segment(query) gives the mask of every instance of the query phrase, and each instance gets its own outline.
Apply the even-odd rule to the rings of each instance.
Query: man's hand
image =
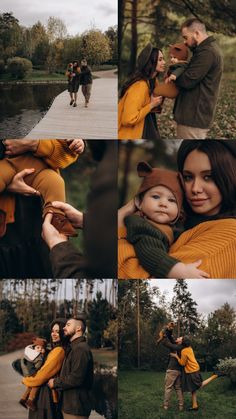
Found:
[[[67,140],[69,144],[69,147],[71,151],[76,153],[78,154],[82,154],[84,152],[85,146],[84,140],[80,139],[76,139],[72,140]]]
[[[6,149],[6,153],[4,153],[8,156],[14,156],[18,155],[23,154],[30,151],[32,152],[36,152],[38,146],[39,140],[34,140],[14,139],[5,139],[4,142]]]
[[[25,169],[16,174],[11,182],[6,189],[8,192],[22,194],[26,196],[39,195],[40,195],[40,192],[31,187],[25,183],[24,178],[28,175],[32,174],[35,170],[34,168],[30,169]]]
[[[76,228],[83,228],[83,213],[77,210],[72,206],[66,203],[65,203],[58,201],[53,201],[52,204],[52,206],[59,209],[63,211],[75,229]]]
[[[54,379],[50,379],[47,384],[48,384],[48,385],[51,389],[54,388]]]
[[[42,237],[47,244],[50,249],[50,250],[55,246],[60,243],[68,241],[68,237],[60,233],[59,232],[51,223],[52,218],[53,214],[50,213],[46,215],[42,228]]]

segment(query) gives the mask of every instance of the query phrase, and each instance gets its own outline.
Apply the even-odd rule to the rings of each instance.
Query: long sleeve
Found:
[[[182,366],[186,366],[187,362],[188,362],[188,358],[186,354],[183,353],[183,350],[181,353],[181,359],[177,354],[177,359],[180,365]]]
[[[39,140],[38,148],[34,154],[37,157],[43,158],[48,165],[54,169],[62,169],[68,166],[76,161],[79,155],[71,151],[68,144],[66,140],[42,139],[44,140]]]
[[[236,219],[220,219],[222,220],[207,221],[200,224],[193,228],[182,233],[175,243],[170,247],[169,255],[180,260],[182,263],[191,263],[201,259],[202,261],[200,268],[205,271],[210,275],[210,278],[236,278]]]
[[[146,81],[138,81],[129,87],[125,94],[125,98],[122,116],[121,121],[122,125],[127,126],[132,126],[137,124],[146,117],[147,114],[151,111],[149,89]]]
[[[182,345],[180,344],[175,344],[171,342],[170,341],[168,338],[164,338],[161,343],[162,343],[162,345],[166,347],[172,351],[178,351],[182,349]]]
[[[60,374],[62,375],[61,376],[54,379],[54,387],[63,390],[79,387],[81,387],[84,383],[86,376],[87,373],[89,360],[88,353],[81,351],[77,349],[72,360],[73,370],[65,375]]]
[[[190,61],[188,66],[181,76],[176,80],[176,85],[181,88],[186,89],[193,89],[196,85],[200,83],[202,79],[206,76],[214,61],[214,56],[212,50],[202,50],[201,55],[199,54],[194,55]]]
[[[25,377],[22,382],[24,384],[29,387],[35,387],[40,386],[47,382],[50,378],[52,378],[60,371],[65,355],[64,349],[61,347],[56,347],[49,353],[47,358],[44,364],[41,368],[41,369],[37,371],[36,375],[35,375],[31,377]]]
[[[136,255],[134,248],[132,244],[128,242],[126,237],[127,235],[126,227],[121,227],[118,231],[118,279],[146,279],[150,278],[150,274],[142,267]]]
[[[85,268],[85,260],[84,258],[71,242],[67,241],[68,242],[63,242],[58,244],[51,249],[50,255],[50,259],[52,266],[53,274],[54,278],[82,278],[82,273]]]
[[[125,218],[125,224],[127,228],[127,240],[134,246],[135,252],[141,265],[142,265],[144,269],[148,271],[151,276],[157,278],[166,278],[171,268],[179,261],[174,258],[169,256],[167,252],[169,247],[167,237],[157,228],[156,228],[144,219],[136,215],[132,215]]]

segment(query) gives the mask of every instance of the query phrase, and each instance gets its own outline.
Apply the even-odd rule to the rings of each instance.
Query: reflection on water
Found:
[[[18,85],[0,85],[0,138],[21,138],[28,134],[31,130],[39,121],[49,108],[54,98],[60,93],[66,89],[66,84],[46,84],[36,85],[20,84]]]

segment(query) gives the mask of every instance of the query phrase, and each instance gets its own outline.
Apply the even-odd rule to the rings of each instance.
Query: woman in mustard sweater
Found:
[[[124,85],[122,89],[118,106],[118,139],[138,139],[142,138],[151,139],[160,139],[157,125],[156,114],[151,111],[162,103],[162,96],[173,98],[177,97],[178,91],[174,83],[162,84],[158,84],[157,75],[165,71],[165,62],[162,52],[158,48],[154,48],[150,42],[140,53],[137,60],[137,67],[136,71]]]
[[[178,153],[178,169],[181,174],[183,187],[185,192],[184,207],[186,215],[184,226],[184,231],[170,248],[169,255],[174,258],[184,263],[192,263],[197,260],[201,260],[200,269],[208,273],[210,278],[236,278],[236,272],[236,191],[236,142],[232,140],[185,140],[181,143]],[[123,206],[119,213],[118,270],[118,278],[137,279],[149,278],[150,274],[141,266],[137,258],[133,246],[126,240],[126,230],[123,222],[125,217],[135,211],[134,201]]]
[[[47,384],[48,380],[58,375],[61,369],[65,355],[65,341],[63,327],[65,326],[66,320],[62,319],[56,319],[50,324],[51,336],[51,345],[52,349],[49,353],[45,362],[41,368],[34,376],[26,377],[23,379],[22,383],[29,387],[36,387],[40,386],[38,397],[36,403],[36,410],[29,410],[28,419],[62,419],[62,415],[60,407],[58,403],[58,395],[56,391],[49,388]]]
[[[214,373],[211,377],[203,381],[200,372],[200,368],[198,363],[196,359],[192,348],[190,339],[187,337],[183,337],[182,344],[184,347],[181,351],[181,358],[175,353],[171,353],[170,355],[178,360],[179,364],[184,367],[184,372],[182,375],[182,390],[185,392],[191,392],[192,398],[192,407],[188,410],[198,410],[198,406],[197,397],[196,391],[204,387],[217,378],[223,374],[218,373]]]

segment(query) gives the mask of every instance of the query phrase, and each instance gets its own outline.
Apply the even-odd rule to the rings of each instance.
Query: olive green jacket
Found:
[[[219,92],[220,82],[223,70],[223,59],[219,48],[213,36],[210,36],[199,44],[194,51],[188,66],[182,75],[176,80],[176,84],[180,91],[180,92],[176,99],[173,112],[175,121],[179,124],[205,129],[209,128],[213,122],[217,100]]]

